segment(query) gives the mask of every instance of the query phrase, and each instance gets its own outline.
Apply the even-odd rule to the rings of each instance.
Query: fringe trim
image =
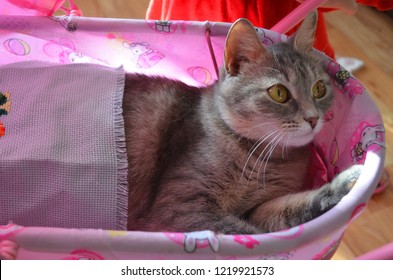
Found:
[[[125,134],[122,104],[125,85],[125,72],[121,66],[118,70],[115,92],[113,98],[114,127],[115,135],[116,152],[117,162],[117,193],[116,230],[127,230],[128,214],[128,164],[126,148]]]

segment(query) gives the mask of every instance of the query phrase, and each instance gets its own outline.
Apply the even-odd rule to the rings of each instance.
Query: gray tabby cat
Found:
[[[330,183],[316,190],[305,190],[304,183],[310,158],[310,150],[308,146],[323,125],[323,117],[332,103],[333,95],[329,77],[312,51],[316,22],[316,13],[312,13],[305,20],[295,35],[286,43],[277,44],[267,49],[261,43],[256,31],[249,21],[241,19],[232,25],[227,38],[225,50],[225,63],[218,82],[213,86],[201,89],[163,78],[129,74],[126,78],[126,86],[123,104],[127,149],[129,164],[129,230],[187,232],[201,230],[210,230],[227,234],[249,234],[281,230],[312,220],[332,208],[349,192],[361,173],[361,166],[355,166],[343,172]]]

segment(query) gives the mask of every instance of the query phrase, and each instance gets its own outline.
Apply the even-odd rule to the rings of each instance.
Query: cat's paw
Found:
[[[313,210],[315,211],[314,216],[318,216],[322,214],[332,208],[339,203],[344,196],[348,194],[355,184],[360,176],[363,170],[363,165],[355,165],[343,171],[337,176],[333,180],[331,183],[326,185],[320,189],[318,194],[314,197],[313,202]]]
[[[337,176],[334,178],[331,184],[331,189],[336,192],[339,193],[344,193],[344,195],[348,193],[353,187],[357,181],[361,174],[363,170],[363,165],[354,165],[349,168],[343,171]]]

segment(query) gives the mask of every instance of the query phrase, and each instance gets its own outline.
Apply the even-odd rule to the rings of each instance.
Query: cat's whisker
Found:
[[[279,130],[277,128],[276,130],[264,135],[259,139],[255,142],[255,143],[251,148],[246,161],[242,170],[241,178],[243,178],[245,177],[245,173],[249,162],[255,152],[261,144],[263,144],[264,141],[270,137]],[[258,127],[265,126],[269,124],[276,123],[274,122],[266,122],[256,125],[252,126],[247,132],[248,133],[252,130],[254,130],[258,128]],[[250,174],[252,174],[253,170],[252,170]],[[250,179],[250,177],[249,176],[248,183]]]
[[[286,137],[284,141],[284,145],[282,147],[282,159],[284,159],[286,154],[287,156],[288,154],[288,143],[290,138],[288,133],[285,132],[285,137]]]
[[[275,130],[267,134],[265,134],[257,140],[253,146],[252,146],[250,150],[252,150],[251,154],[256,150],[254,149],[257,145],[261,145],[258,143],[261,141],[263,142],[274,133],[278,131],[278,129]],[[254,130],[260,127],[261,126],[267,125],[275,122],[266,122],[254,126],[250,128],[247,132],[248,133],[252,130]]]
[[[229,122],[234,122],[241,123],[247,126],[248,126],[254,122],[244,119],[238,119],[222,118],[224,121]],[[271,124],[277,123],[272,121],[273,122],[266,122],[260,123],[256,125],[252,126],[247,130],[246,134],[247,134],[251,131],[254,130],[259,127],[264,126]],[[264,137],[263,135],[261,138]]]
[[[248,177],[247,186],[251,179],[251,177],[252,175],[255,169],[255,168],[263,155],[264,155],[265,151],[274,140],[277,136],[277,134],[264,148],[256,160],[250,173]],[[272,132],[270,136],[279,131],[280,130],[274,130],[276,131]],[[260,143],[263,143],[269,136],[268,137],[264,137],[266,138]],[[278,134],[279,135],[281,132]]]
[[[249,162],[251,158],[257,149],[262,145],[264,141],[270,137],[279,130],[277,129],[268,134],[263,136],[252,146],[251,151],[249,154],[244,166],[243,169],[242,173],[241,178],[243,178]],[[254,166],[250,174],[251,175],[254,169],[255,165]],[[250,176],[249,175],[249,179],[248,182],[250,180]]]
[[[257,179],[257,183],[259,180],[259,176],[261,167],[265,161],[269,156],[271,149],[276,143],[276,139],[281,136],[283,132],[281,130],[266,146],[259,156],[257,162],[254,164],[253,171],[258,162],[260,163],[260,167],[258,168]],[[266,153],[264,152],[268,149],[269,149]],[[262,157],[263,155],[263,159]]]
[[[265,126],[270,124],[274,124],[276,122],[263,122],[265,123],[261,123],[257,125],[253,126],[252,127],[248,129],[247,133],[248,133],[252,130],[254,130],[262,126]]]
[[[268,153],[265,155],[262,161],[258,171],[258,180],[259,178],[259,174],[263,164],[264,164],[263,177],[263,186],[265,186],[266,172],[268,162],[272,155],[275,149],[282,139],[285,136],[283,132],[280,132],[280,133],[276,138],[279,136],[281,137],[277,140],[273,139],[272,142],[274,141],[274,142],[271,146]],[[265,159],[266,157],[266,161]]]
[[[257,181],[259,182],[259,179],[260,171],[263,165],[265,165],[265,166],[263,174],[263,186],[265,186],[265,182],[266,176],[265,178],[266,173],[265,172],[267,164],[268,161],[270,157],[272,152],[272,147],[274,150],[275,144],[275,139],[281,135],[283,133],[279,133],[269,144],[269,149],[262,159],[260,163],[260,165],[258,169]]]

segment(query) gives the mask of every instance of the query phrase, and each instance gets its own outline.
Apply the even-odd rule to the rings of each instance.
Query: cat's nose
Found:
[[[308,122],[311,126],[313,130],[316,126],[319,119],[319,117],[304,117],[304,120]]]

